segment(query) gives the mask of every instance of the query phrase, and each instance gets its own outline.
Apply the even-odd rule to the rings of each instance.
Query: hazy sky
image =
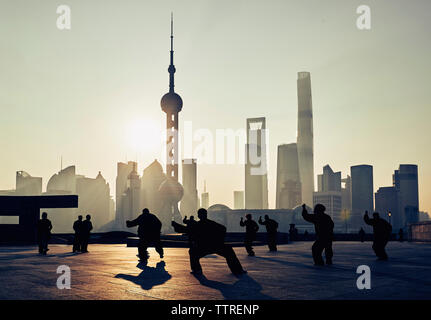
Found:
[[[78,173],[94,178],[100,169],[111,186],[111,194],[115,194],[116,161],[139,160],[139,172],[156,158],[160,159],[159,130],[166,121],[160,107],[160,98],[168,89],[169,37],[170,12],[175,11],[175,43],[176,89],[185,102],[179,121],[192,121],[194,129],[245,128],[246,118],[265,116],[270,133],[269,201],[272,208],[275,202],[275,177],[277,144],[296,142],[297,115],[296,78],[299,71],[311,71],[314,117],[314,144],[315,174],[319,174],[326,163],[346,176],[351,165],[371,163],[374,167],[374,188],[391,185],[393,171],[402,163],[419,164],[420,210],[431,212],[431,135],[429,131],[431,111],[430,77],[431,73],[430,1],[381,0],[377,1],[265,0],[159,1],[96,1],[0,0],[0,189],[10,189],[15,187],[15,171],[22,170],[44,178],[44,186],[51,175],[60,170],[60,155],[64,166],[76,164]],[[199,193],[203,188],[206,179],[211,202],[233,205],[233,191],[244,189],[244,170],[242,165],[207,165],[198,167]],[[72,30],[59,31],[56,26],[57,8],[61,4],[70,5],[72,12]],[[371,31],[356,29],[356,8],[362,4],[371,6]]]

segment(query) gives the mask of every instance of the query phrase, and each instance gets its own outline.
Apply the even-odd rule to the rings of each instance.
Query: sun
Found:
[[[162,130],[161,124],[153,119],[147,118],[141,118],[139,119],[135,119],[127,124],[125,131],[125,136],[126,144],[132,151],[137,153],[146,152],[156,151],[161,148]]]

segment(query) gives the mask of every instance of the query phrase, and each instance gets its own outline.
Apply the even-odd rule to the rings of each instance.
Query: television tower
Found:
[[[179,125],[178,115],[182,108],[183,103],[182,99],[174,90],[174,76],[176,69],[174,65],[173,36],[173,14],[171,14],[171,37],[170,64],[168,69],[169,75],[169,92],[164,95],[161,100],[161,107],[167,116],[166,129],[167,127],[166,154],[166,175],[178,182],[178,155],[179,151],[178,134],[178,123]]]

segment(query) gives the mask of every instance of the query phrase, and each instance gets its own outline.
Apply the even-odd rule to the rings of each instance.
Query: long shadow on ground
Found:
[[[125,274],[117,274],[114,278],[119,278],[127,280],[132,282],[141,286],[141,288],[145,290],[149,290],[155,286],[161,285],[173,277],[165,270],[165,261],[161,261],[157,263],[156,267],[150,267],[143,263],[140,263],[136,266],[143,271],[137,276]]]
[[[274,299],[274,298],[265,294],[261,293],[262,287],[259,283],[249,276],[247,275],[243,275],[239,277],[239,280],[232,284],[226,284],[222,282],[207,279],[204,275],[194,276],[197,278],[201,285],[218,290],[219,290],[225,299],[232,300],[244,299],[257,300],[265,300]]]

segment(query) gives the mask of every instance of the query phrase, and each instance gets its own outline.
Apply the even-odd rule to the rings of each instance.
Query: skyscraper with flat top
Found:
[[[418,179],[418,169],[417,165],[409,164],[400,164],[399,169],[394,171],[393,178],[393,184],[398,193],[399,205],[399,210],[401,227],[406,227],[408,223],[413,223],[418,221],[419,212]]]
[[[266,146],[266,121],[264,117],[260,118],[253,118],[247,119],[246,125],[247,129],[246,159],[245,168],[245,209],[268,209],[268,192],[267,169]]]
[[[244,209],[244,191],[234,191],[234,209]]]
[[[302,200],[301,193],[302,192],[301,187],[298,159],[297,145],[295,142],[290,144],[283,144],[278,146],[277,163],[276,199],[276,209],[291,209],[301,204]]]
[[[318,175],[318,191],[313,193],[314,206],[318,204],[323,204],[326,208],[326,213],[331,216],[335,225],[334,229],[338,231],[345,230],[345,224],[343,220],[341,212],[342,208],[341,174],[341,172],[334,172],[329,165],[323,166],[323,174]]]
[[[310,72],[299,72],[297,82],[298,110],[298,126],[297,141],[298,151],[299,167],[302,189],[302,201],[310,206],[313,204],[314,180],[313,140],[313,124],[312,107],[311,84]]]
[[[180,204],[180,210],[183,216],[186,215],[190,216],[196,214],[197,210],[198,203],[197,180],[197,166],[196,159],[184,159],[182,163],[182,183],[184,190],[184,194]]]
[[[373,192],[373,167],[370,165],[357,165],[351,167],[351,183],[352,203],[351,226],[358,229],[362,226],[366,226],[363,220],[363,216],[366,210],[371,215],[374,209]]]

